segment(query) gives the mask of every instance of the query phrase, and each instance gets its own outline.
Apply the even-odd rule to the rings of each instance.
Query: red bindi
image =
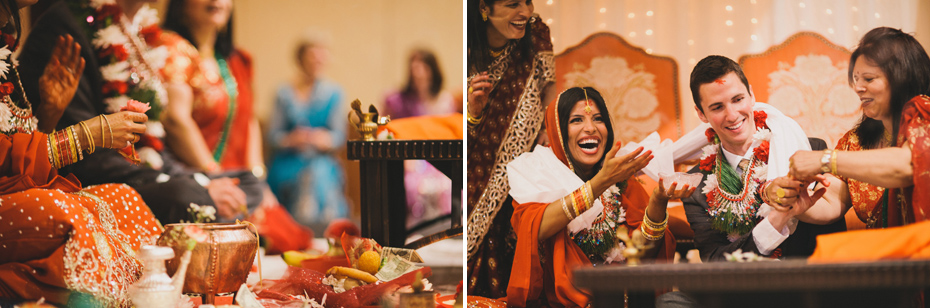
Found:
[[[725,80],[721,79],[716,79],[714,82],[714,83],[722,85],[725,84]]]

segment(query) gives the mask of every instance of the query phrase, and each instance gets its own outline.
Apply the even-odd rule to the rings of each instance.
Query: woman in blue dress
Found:
[[[269,139],[274,146],[273,160],[268,175],[268,183],[280,202],[289,209],[299,223],[313,227],[319,234],[332,219],[345,217],[349,214],[344,193],[344,170],[335,155],[345,142],[347,120],[342,88],[337,84],[324,78],[321,73],[328,59],[328,50],[319,42],[307,40],[299,44],[296,55],[301,72],[296,80],[279,88],[276,99],[276,107],[269,131]]]

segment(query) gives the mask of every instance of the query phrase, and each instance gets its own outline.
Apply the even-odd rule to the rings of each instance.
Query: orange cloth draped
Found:
[[[898,259],[930,259],[930,220],[904,226],[884,229],[862,230],[817,236],[817,248],[809,260],[812,263],[849,262],[854,261],[872,261]]]
[[[2,174],[4,175],[0,180],[0,194],[8,194],[25,190],[31,188],[57,189],[67,192],[74,192],[80,190],[81,185],[77,178],[70,174],[65,177],[59,176],[56,169],[52,167],[48,159],[47,135],[40,132],[29,134],[19,133],[9,136],[0,134],[0,158]]]
[[[882,198],[885,189],[880,187],[856,180],[844,177],[840,177],[847,185],[853,210],[861,221],[870,229],[883,227],[882,220],[883,215]],[[843,151],[863,151],[857,134],[858,126],[849,131],[838,141],[835,149]],[[889,209],[888,222],[888,227],[901,226],[900,215],[896,208]],[[898,213],[897,215],[891,213]]]
[[[81,190],[81,185],[73,175],[59,176],[48,160],[47,135],[37,132],[33,134],[0,135],[0,174],[13,176],[0,177],[0,298],[36,300],[43,297],[52,303],[65,304],[72,290],[91,294],[108,306],[127,306],[129,302],[126,291],[128,287],[141,273],[142,264],[135,257],[134,251],[143,245],[153,243],[162,230],[149,209],[133,189],[123,184],[107,184],[94,186]]]
[[[905,195],[911,199],[907,200],[911,206],[913,216],[916,222],[930,220],[930,97],[921,95],[911,99],[903,108],[897,144],[909,143],[912,155],[911,161],[913,169],[913,187],[905,189]]]
[[[396,139],[415,140],[442,139],[463,139],[463,115],[458,113],[442,116],[421,116],[392,120],[386,127],[389,131],[393,133]]]
[[[558,232],[545,241],[546,255],[540,256],[539,230],[545,210],[549,204],[543,203],[530,203],[520,204],[514,201],[514,211],[511,221],[517,240],[513,265],[507,291],[507,301],[509,306],[526,306],[528,301],[535,301],[544,293],[550,303],[558,303],[567,307],[585,307],[588,303],[588,295],[572,285],[572,270],[592,265],[581,248],[573,242],[566,231]],[[627,189],[621,196],[621,205],[625,211],[626,222],[621,224],[627,226],[630,233],[640,227],[650,196],[634,177],[628,181]],[[555,103],[548,106],[546,118],[547,131],[553,153],[564,165],[569,166],[562,144],[557,112]],[[672,260],[675,252],[675,240],[670,230],[666,229],[663,243],[659,244],[657,259],[661,262]]]
[[[575,288],[571,279],[573,269],[592,265],[581,249],[572,241],[567,232],[559,232],[545,241],[547,250],[545,256],[540,256],[538,234],[543,214],[548,204],[540,203],[519,204],[514,201],[514,212],[511,222],[517,237],[516,252],[507,292],[508,306],[526,306],[527,301],[538,299],[542,291],[548,298],[549,302],[557,302],[569,307],[574,306],[585,307],[588,302],[587,294]],[[636,180],[630,180],[621,202],[626,212],[626,225],[632,236],[632,231],[640,227],[649,198],[648,194]],[[670,230],[666,228],[664,242],[660,245],[657,259],[661,261],[672,260],[674,256],[675,239]],[[547,265],[544,270],[542,263]]]
[[[229,98],[223,78],[215,65],[202,61],[198,51],[183,38],[176,34],[167,31],[162,33],[160,45],[167,47],[169,55],[161,72],[162,77],[169,83],[179,82],[191,85],[193,92],[193,103],[192,118],[197,124],[207,146],[212,152],[217,150],[229,111]],[[235,99],[235,107],[226,142],[219,164],[224,169],[249,169],[248,160],[249,128],[253,113],[252,78],[253,74],[251,55],[237,48],[226,60],[230,71],[236,82],[238,94]]]

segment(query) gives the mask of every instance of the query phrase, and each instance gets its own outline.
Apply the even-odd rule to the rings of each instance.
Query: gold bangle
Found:
[[[113,136],[112,129],[107,117],[105,115],[101,115],[102,118],[106,121],[106,125],[108,130],[110,134],[110,142],[109,147],[112,148],[113,148]],[[101,129],[102,131],[102,128]]]
[[[469,124],[474,125],[480,124],[482,120],[482,117],[473,117],[466,109],[467,120]]]
[[[55,153],[54,147],[55,143],[54,138],[54,130],[53,132],[47,135],[47,140],[48,144],[47,145],[48,151],[49,161],[51,164],[55,169],[59,169],[59,167]]]
[[[645,223],[640,226],[641,232],[645,239],[652,241],[658,241],[664,238],[664,231],[658,235],[651,234],[645,227]]]
[[[571,193],[569,196],[571,200],[572,204],[572,208],[575,214],[574,217],[576,217],[580,215],[581,213],[579,210],[574,194],[575,193]]]
[[[75,152],[76,145],[71,133],[69,133],[69,128],[71,127],[66,127],[63,131],[64,136],[65,134],[65,139],[68,141],[67,144],[68,145],[67,154],[70,160],[67,164],[72,164],[77,161],[77,156]]]
[[[88,143],[88,154],[93,154],[95,150],[95,143],[92,135],[90,132],[90,130],[85,122],[87,121],[81,121],[79,123],[81,127],[86,139]]]
[[[570,221],[572,221],[574,218],[569,210],[565,201],[565,200],[564,196],[563,198],[560,198],[562,204],[562,208],[564,212],[569,220]]]
[[[74,132],[74,125],[68,127],[69,132],[70,130],[71,137],[74,141],[75,145],[75,149],[72,151],[77,153],[77,161],[79,161],[83,159],[83,151],[80,143],[78,134]]]
[[[831,152],[831,174],[837,175],[837,159],[838,151],[835,150]]]
[[[668,226],[667,225],[669,217],[668,211],[666,211],[666,216],[664,220],[660,223],[656,223],[652,221],[651,220],[648,215],[648,213],[645,213],[643,219],[643,223],[651,229],[657,230],[659,229],[663,229]]]

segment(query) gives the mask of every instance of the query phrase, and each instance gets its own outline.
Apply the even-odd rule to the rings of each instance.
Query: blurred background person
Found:
[[[239,181],[248,198],[247,204],[232,209],[218,208],[218,214],[226,220],[245,217],[247,210],[256,208],[262,199],[262,184],[249,172],[254,169],[260,176],[264,167],[262,154],[260,129],[253,112],[252,100],[252,63],[251,56],[233,45],[232,17],[232,0],[209,1],[205,0],[173,0],[168,5],[163,28],[176,34],[164,34],[161,42],[169,50],[166,64],[160,72],[165,82],[169,101],[162,119],[165,130],[165,141],[171,156],[190,168],[214,176],[221,175],[236,179],[213,179]]]
[[[346,144],[347,110],[341,86],[322,75],[329,58],[325,35],[308,32],[296,48],[296,58],[300,71],[294,80],[279,87],[276,95],[275,106],[268,133],[274,152],[268,176],[269,185],[282,204],[289,209],[299,223],[310,226],[320,235],[330,220],[348,217],[348,208],[344,193],[345,178],[343,168],[335,154]]]
[[[385,100],[385,113],[396,119],[411,117],[435,115],[445,115],[457,112],[456,104],[451,94],[443,89],[444,76],[434,53],[430,50],[423,48],[418,48],[411,52],[409,58],[406,84],[399,90],[389,94]],[[426,161],[420,160],[405,161],[405,184],[408,209],[407,220],[407,227],[412,228],[422,221],[427,228],[429,220],[451,213],[451,180]]]

